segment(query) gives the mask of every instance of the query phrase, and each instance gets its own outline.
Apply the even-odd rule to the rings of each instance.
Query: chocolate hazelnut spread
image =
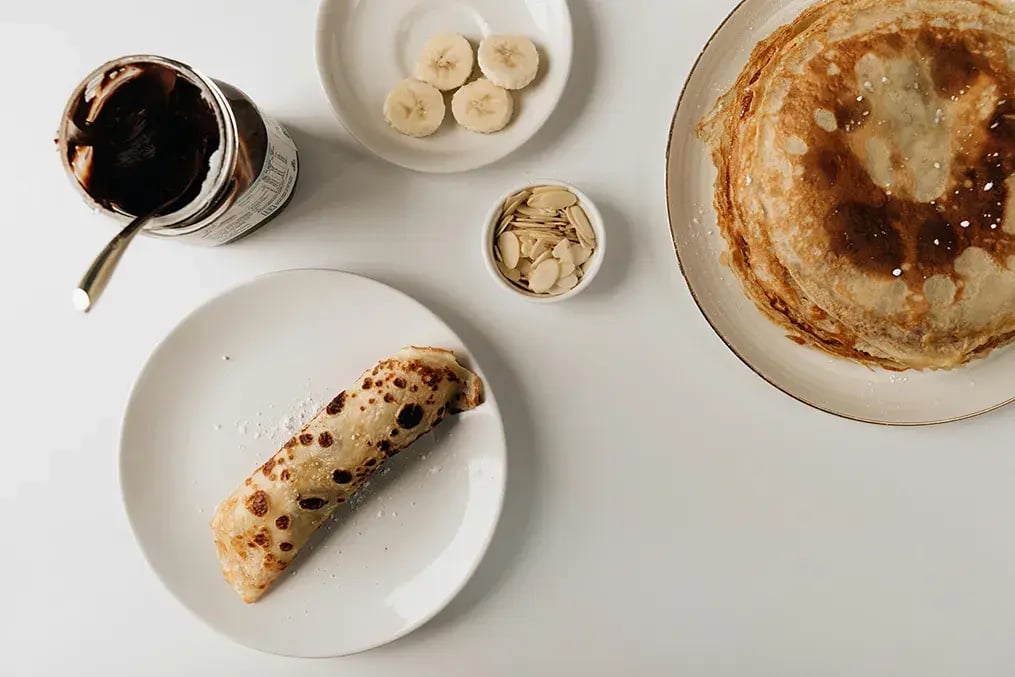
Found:
[[[173,70],[157,64],[141,64],[106,74],[99,88],[107,88],[88,105],[78,105],[75,123],[82,133],[76,141],[68,144],[69,159],[82,186],[99,204],[134,216],[160,209],[166,214],[196,198],[209,171],[211,154],[221,146],[216,115],[198,87],[182,78]]]
[[[298,153],[291,136],[280,123],[263,114],[243,92],[229,84],[209,78],[183,63],[155,55],[135,55],[116,59],[100,66],[79,84],[65,109],[57,139],[63,163],[86,202],[124,222],[142,214],[155,213],[143,232],[148,235],[183,238],[198,244],[215,245],[233,241],[260,226],[282,210],[292,196],[298,175]]]

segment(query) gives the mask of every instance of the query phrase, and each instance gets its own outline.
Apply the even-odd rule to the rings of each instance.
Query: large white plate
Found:
[[[987,358],[952,371],[933,373],[893,373],[875,370],[793,343],[748,300],[735,276],[718,262],[725,245],[716,227],[716,216],[712,206],[715,170],[703,144],[697,138],[695,128],[720,95],[734,82],[755,44],[779,26],[792,21],[813,0],[747,0],[738,7],[707,44],[687,82],[673,120],[667,154],[667,200],[672,233],[682,271],[696,301],[709,323],[735,354],[764,379],[798,400],[836,415],[867,422],[901,425],[940,423],[978,415],[1012,402],[1015,397],[1015,348],[996,351]]]
[[[504,433],[496,401],[488,386],[482,407],[449,419],[380,472],[355,507],[340,512],[260,602],[246,606],[221,577],[208,523],[216,506],[299,425],[299,414],[309,415],[376,362],[410,343],[453,348],[466,364],[480,373],[460,339],[437,317],[410,298],[376,281],[336,271],[300,270],[263,276],[217,297],[186,318],[154,352],[135,385],[124,420],[120,456],[121,485],[127,513],[141,549],[164,584],[192,612],[221,633],[253,648],[293,656],[335,656],[366,650],[404,635],[433,617],[465,585],[486,550],[501,510],[506,468]]]
[[[494,162],[516,149],[537,132],[558,104],[570,72],[573,45],[571,20],[566,0],[322,0],[318,18],[317,61],[323,87],[346,129],[372,152],[391,162],[413,170],[428,172],[455,172],[473,169]],[[417,139],[398,134],[386,123],[382,111],[384,97],[395,83],[412,75],[416,58],[427,39],[437,33],[460,33],[477,46],[483,35],[513,33],[527,35],[536,45],[540,55],[540,72],[533,84],[514,94],[516,116],[504,131],[488,135],[469,132],[456,123],[450,111],[450,97],[446,97],[447,111],[443,126],[431,137]]]

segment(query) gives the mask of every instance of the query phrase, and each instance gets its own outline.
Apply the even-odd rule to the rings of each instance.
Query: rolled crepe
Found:
[[[255,602],[292,561],[315,531],[389,459],[438,424],[447,415],[477,407],[483,398],[480,378],[457,363],[454,352],[436,348],[408,347],[364,373],[351,389],[341,392],[296,435],[245,480],[216,510],[211,526],[223,575],[246,603]]]

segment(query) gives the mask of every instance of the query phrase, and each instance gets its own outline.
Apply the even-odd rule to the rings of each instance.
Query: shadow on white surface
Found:
[[[570,0],[568,4],[574,37],[571,70],[568,81],[559,103],[544,126],[515,153],[520,155],[533,148],[541,148],[553,143],[577,126],[578,120],[590,101],[598,69],[597,32],[588,0]],[[541,73],[545,73],[545,69],[541,69]],[[545,55],[541,49],[541,56]]]
[[[615,208],[609,200],[597,200],[597,206],[602,216],[608,244],[603,253],[604,257],[602,268],[585,293],[584,301],[601,301],[600,296],[611,296],[617,294],[629,270],[632,259],[631,227],[620,210]],[[576,297],[576,301],[582,297]]]
[[[354,140],[343,138],[344,132],[335,121],[336,129],[326,133],[320,130],[309,131],[282,119],[283,124],[291,134],[299,151],[300,169],[298,182],[295,193],[285,212],[285,218],[272,225],[271,231],[281,231],[298,226],[302,216],[316,214],[337,204],[347,205],[357,202],[366,202],[375,197],[370,191],[364,190],[370,185],[356,180],[351,170],[364,160],[365,155]],[[244,239],[253,240],[258,233]]]

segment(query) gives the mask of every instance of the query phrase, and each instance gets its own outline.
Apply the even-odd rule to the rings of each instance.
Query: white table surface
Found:
[[[693,675],[698,676],[1011,675],[1015,669],[1014,409],[946,427],[904,430],[855,424],[815,412],[771,389],[729,354],[698,314],[678,272],[668,234],[663,195],[664,146],[674,103],[695,55],[734,0],[571,0],[576,36],[573,76],[559,110],[535,140],[497,166],[462,175],[428,176],[398,169],[368,156],[338,127],[318,83],[312,54],[315,4],[309,0],[50,1],[5,3],[0,15],[3,236],[0,277],[6,320],[0,333],[0,392],[5,440],[0,485],[3,537],[0,562],[0,675],[358,675]],[[511,467],[504,515],[486,561],[461,595],[435,620],[403,640],[352,658],[312,661],[273,657],[230,643],[189,616],[160,585],[137,550],[121,506],[116,466],[119,423],[131,383],[152,348],[184,314],[214,294],[265,271],[317,265],[370,275],[411,293],[444,317],[476,352],[504,408]],[[107,58],[139,51],[164,52],[238,86],[291,129],[303,156],[298,194],[279,220],[234,246],[207,250],[147,239],[136,242],[96,313],[85,318],[71,309],[70,290],[112,229],[82,206],[59,167],[51,138],[66,97],[83,74]],[[610,245],[603,273],[585,295],[556,307],[533,306],[507,296],[489,280],[476,251],[480,217],[505,185],[540,175],[573,181],[595,197],[609,223]]]

